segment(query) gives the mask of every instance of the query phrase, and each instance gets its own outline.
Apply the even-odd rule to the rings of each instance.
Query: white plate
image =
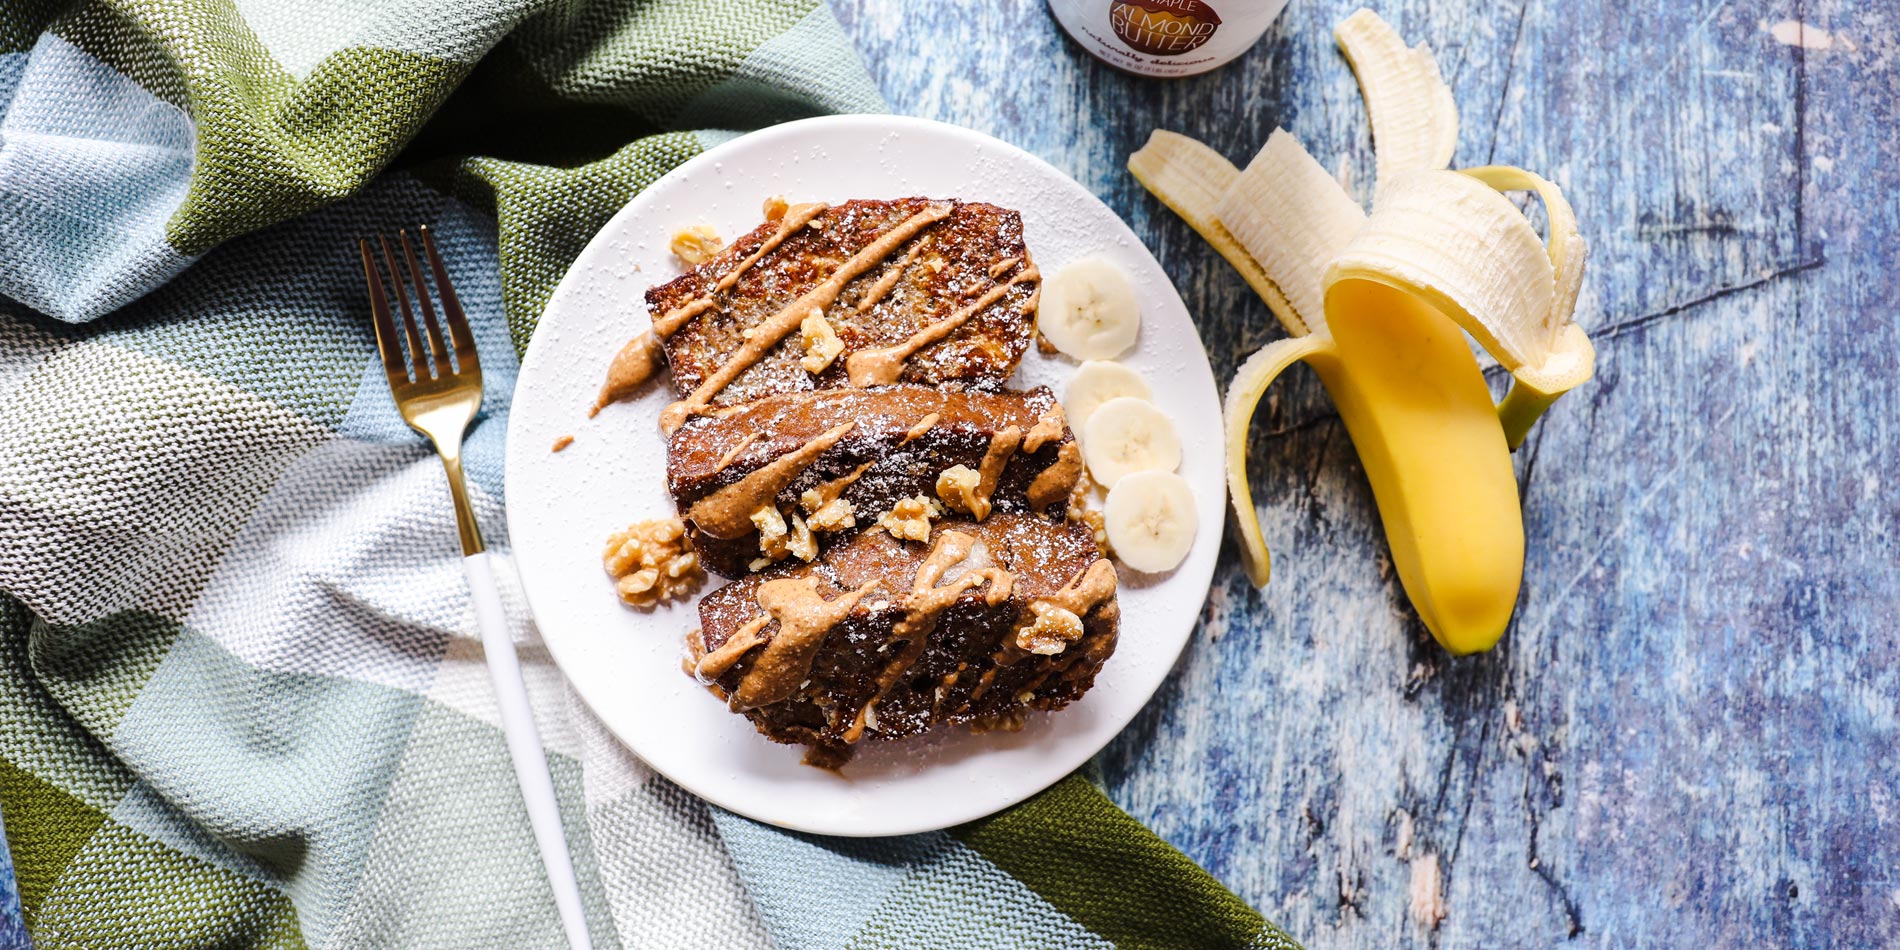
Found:
[[[1215,384],[1193,322],[1160,266],[1110,209],[1052,166],[1012,146],[972,131],[920,119],[844,115],[793,122],[744,136],[691,160],[640,193],[587,246],[553,295],[522,365],[508,431],[505,498],[514,554],[540,633],[578,692],[613,732],[654,769],[713,803],[766,823],[827,835],[896,835],[933,830],[985,816],[1027,798],[1080,766],[1119,732],[1158,688],[1190,635],[1206,596],[1220,541],[1225,506],[1220,411]],[[612,356],[624,341],[649,325],[642,292],[680,273],[668,250],[668,235],[683,225],[706,222],[730,239],[759,224],[763,199],[781,193],[793,202],[921,195],[986,201],[1022,211],[1028,249],[1046,274],[1081,256],[1105,255],[1126,271],[1141,300],[1145,322],[1137,345],[1123,360],[1151,380],[1157,402],[1181,427],[1186,476],[1199,503],[1199,536],[1185,564],[1166,576],[1122,572],[1120,645],[1085,698],[1060,712],[1034,715],[1022,732],[973,735],[959,729],[911,740],[863,743],[842,776],[800,764],[800,748],[773,744],[681,672],[682,635],[698,623],[693,602],[644,613],[620,605],[599,560],[606,535],[631,522],[675,513],[664,487],[665,446],[655,420],[672,395],[669,386],[584,417]],[[1032,350],[1013,382],[1050,385],[1059,393],[1075,364]],[[549,451],[556,437],[575,436],[565,452]]]

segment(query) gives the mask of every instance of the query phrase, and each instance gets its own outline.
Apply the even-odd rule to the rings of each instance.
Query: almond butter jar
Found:
[[[1285,7],[1287,0],[1049,0],[1050,11],[1063,30],[1092,55],[1118,69],[1145,76],[1178,77],[1200,74],[1225,64],[1250,49]]]

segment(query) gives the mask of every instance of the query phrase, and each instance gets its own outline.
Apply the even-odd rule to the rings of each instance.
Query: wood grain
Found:
[[[1565,186],[1595,251],[1579,314],[1600,348],[1598,379],[1561,402],[1518,457],[1530,554],[1515,627],[1494,653],[1452,662],[1430,643],[1396,585],[1363,472],[1315,380],[1302,370],[1275,389],[1250,448],[1255,492],[1277,560],[1270,589],[1251,590],[1229,544],[1196,639],[1156,701],[1099,762],[1114,798],[1311,946],[1778,945],[1876,946],[1900,944],[1900,552],[1900,282],[1900,135],[1900,9],[1887,2],[1393,0],[1376,6],[1410,38],[1435,47],[1464,115],[1458,164],[1521,163]],[[1205,77],[1165,82],[1116,74],[1067,43],[1035,0],[909,3],[833,0],[895,110],[984,129],[1048,159],[1103,197],[1155,251],[1190,305],[1220,376],[1279,330],[1235,274],[1130,179],[1121,163],[1155,126],[1192,133],[1241,163],[1280,124],[1365,193],[1373,165],[1363,105],[1329,30],[1358,3],[1299,0],[1246,58]]]

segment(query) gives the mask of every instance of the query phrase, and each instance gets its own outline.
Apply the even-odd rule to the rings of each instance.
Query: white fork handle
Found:
[[[497,694],[504,733],[519,784],[560,917],[572,950],[592,950],[578,884],[563,830],[555,792],[531,709],[488,552],[466,556],[463,563],[483,639],[488,666]]]

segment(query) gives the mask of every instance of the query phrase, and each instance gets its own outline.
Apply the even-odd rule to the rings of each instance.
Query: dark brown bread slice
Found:
[[[776,393],[847,386],[849,358],[862,350],[896,346],[1001,286],[1002,295],[937,341],[906,359],[898,381],[928,384],[962,380],[1000,382],[1010,376],[1033,336],[1037,284],[1023,239],[1019,213],[988,204],[906,197],[898,200],[854,200],[822,210],[751,264],[745,263],[780,233],[781,221],[768,221],[681,277],[647,291],[646,302],[656,322],[704,298],[711,302],[665,337],[664,348],[676,393],[685,398],[743,349],[752,332],[836,273],[850,259],[914,216],[949,213],[883,255],[849,283],[823,311],[845,351],[816,376],[801,365],[806,345],[796,329],[708,401],[713,406],[732,405]],[[717,290],[721,278],[744,266],[728,289]],[[783,221],[796,222],[806,206],[796,206]]]
[[[775,395],[712,415],[691,418],[669,439],[668,485],[705,566],[723,576],[738,577],[762,556],[759,533],[749,518],[760,506],[773,505],[787,525],[810,518],[814,506],[800,503],[806,490],[832,486],[862,469],[837,495],[852,507],[857,531],[873,524],[900,499],[922,495],[936,500],[939,475],[959,465],[981,474],[988,456],[997,478],[987,499],[996,511],[1062,517],[1081,467],[1076,446],[1054,395],[1045,387],[1019,391],[900,385],[859,390],[845,389]],[[818,548],[825,548],[847,532],[820,530],[813,535]],[[835,444],[812,455],[810,446],[845,428]],[[804,451],[809,463],[796,473],[785,460]]]
[[[858,740],[910,737],[942,724],[967,723],[982,727],[1019,725],[1025,709],[1058,709],[1083,696],[1117,643],[1119,619],[1112,564],[1101,557],[1086,527],[1023,515],[995,514],[982,523],[948,521],[935,524],[929,544],[901,541],[880,530],[862,531],[812,564],[795,563],[737,581],[701,599],[701,628],[688,638],[695,673],[774,741],[808,745],[814,764],[839,765]],[[1068,635],[1051,640],[1032,621],[1055,606],[1069,611]],[[918,585],[919,571],[933,562],[942,573]],[[804,603],[788,607],[787,592],[799,594]],[[959,543],[971,550],[958,560]]]

